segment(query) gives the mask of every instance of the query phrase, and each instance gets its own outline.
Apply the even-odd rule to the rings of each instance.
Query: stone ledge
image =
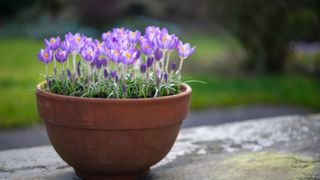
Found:
[[[174,146],[168,155],[159,163],[152,167],[150,174],[146,179],[255,179],[258,177],[262,179],[320,179],[320,115],[313,115],[309,116],[287,116],[250,120],[243,122],[226,124],[218,126],[205,126],[186,129],[182,129]],[[31,148],[5,151],[0,152],[0,179],[77,179],[72,168],[62,161],[51,146],[44,146]]]

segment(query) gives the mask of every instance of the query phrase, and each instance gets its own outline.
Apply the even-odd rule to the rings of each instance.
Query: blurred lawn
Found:
[[[320,109],[320,84],[317,80],[300,75],[282,74],[243,76],[225,76],[206,74],[194,75],[187,75],[185,79],[194,79],[204,81],[208,83],[207,85],[192,83],[191,85],[193,89],[192,108],[201,108],[211,106],[223,106],[247,104],[260,103],[282,103],[295,104],[313,108]],[[43,45],[42,42],[29,39],[19,38],[11,39],[0,39],[0,59],[1,63],[0,68],[0,127],[14,127],[18,126],[29,125],[40,121],[36,110],[34,86],[41,80],[39,73],[43,73],[44,69],[44,65],[37,60],[36,55],[39,50]],[[218,52],[219,47],[218,43],[215,39],[199,38],[193,38],[199,50],[198,55],[207,56],[213,52]]]
[[[44,71],[44,65],[35,58],[43,42],[27,39],[15,38],[17,39],[4,39],[0,40],[0,59],[1,63],[0,68],[0,127],[9,127],[27,125],[39,121],[39,118],[37,114],[35,102],[35,85],[39,79],[39,73]]]
[[[224,76],[220,75],[198,74],[196,75],[187,75],[186,79],[194,79],[203,81],[207,83],[206,85],[195,83],[190,84],[193,90],[192,95],[192,108],[197,109],[212,106],[226,106],[248,104],[264,103],[273,104],[277,103],[286,104],[291,104],[305,107],[320,110],[320,81],[306,76],[295,74],[275,74],[251,75],[238,75]]]

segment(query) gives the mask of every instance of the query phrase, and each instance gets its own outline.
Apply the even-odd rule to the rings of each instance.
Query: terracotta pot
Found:
[[[187,85],[183,85],[181,93],[165,97],[138,99],[119,99],[85,98],[59,95],[45,92],[37,88],[36,92],[38,111],[45,124],[48,136],[53,146],[62,159],[75,169],[77,175],[87,179],[105,177],[137,177],[146,174],[151,166],[163,159],[170,150],[174,143],[179,131],[181,123],[188,113],[191,94],[191,88]]]

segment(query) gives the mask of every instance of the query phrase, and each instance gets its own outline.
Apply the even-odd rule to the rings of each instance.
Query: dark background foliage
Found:
[[[11,126],[25,124],[38,120],[34,103],[33,90],[34,85],[39,79],[37,73],[43,69],[42,64],[36,61],[35,54],[43,45],[41,39],[61,35],[67,32],[78,32],[98,38],[102,32],[114,27],[123,27],[142,30],[149,25],[155,25],[168,28],[170,32],[177,34],[184,41],[197,46],[197,50],[185,63],[184,72],[187,78],[203,80],[209,83],[205,86],[197,84],[192,86],[194,90],[194,97],[191,104],[193,108],[230,105],[260,103],[281,103],[294,104],[320,109],[320,92],[320,0],[189,0],[22,0],[0,0],[0,6],[0,76],[0,126]],[[20,103],[16,102],[16,98],[20,98]]]
[[[91,27],[101,30],[112,26],[124,19],[140,17],[135,23],[131,25],[141,29],[145,26],[144,20],[147,21],[154,19],[175,23],[187,28],[193,28],[205,30],[212,30],[225,29],[233,33],[242,43],[247,54],[248,61],[247,68],[260,72],[271,71],[280,71],[284,69],[285,62],[289,49],[289,45],[292,40],[299,41],[312,41],[319,40],[320,36],[320,24],[319,20],[320,12],[320,1],[314,0],[306,0],[302,1],[296,0],[272,0],[268,1],[262,0],[239,0],[235,1],[229,0],[165,0],[161,1],[153,0],[128,1],[106,0],[85,0],[81,1],[73,0],[28,0],[20,1],[4,0],[0,2],[1,16],[1,24],[14,20],[18,22],[31,22],[45,14],[49,16],[49,21],[75,20]]]

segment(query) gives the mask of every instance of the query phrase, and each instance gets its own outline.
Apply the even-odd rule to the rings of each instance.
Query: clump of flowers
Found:
[[[161,29],[158,27],[150,26],[145,29],[145,35],[138,31],[133,31],[122,28],[115,28],[111,31],[104,32],[101,36],[101,41],[78,33],[74,34],[70,33],[66,34],[63,41],[60,37],[45,39],[45,48],[40,50],[37,56],[39,60],[45,63],[46,67],[46,81],[42,85],[42,89],[49,92],[63,95],[87,97],[112,98],[143,98],[165,96],[179,93],[181,84],[181,71],[184,60],[194,52],[195,48],[188,43],[182,43],[175,34],[169,34],[166,28]],[[48,66],[53,60],[53,72],[49,74]],[[173,54],[177,54],[179,58],[175,61],[169,58]]]

